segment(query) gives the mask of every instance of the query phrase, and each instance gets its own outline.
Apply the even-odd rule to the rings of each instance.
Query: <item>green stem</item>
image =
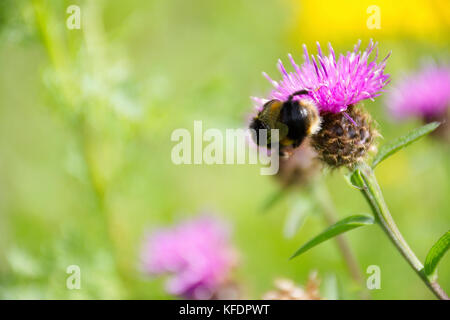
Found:
[[[406,242],[399,230],[392,217],[386,204],[374,173],[372,169],[367,164],[362,164],[356,171],[357,174],[352,177],[358,181],[354,181],[357,185],[361,187],[361,190],[372,209],[379,224],[398,250],[417,274],[432,292],[440,299],[445,300],[449,299],[447,295],[438,283],[436,279],[433,279],[425,275],[423,265]]]

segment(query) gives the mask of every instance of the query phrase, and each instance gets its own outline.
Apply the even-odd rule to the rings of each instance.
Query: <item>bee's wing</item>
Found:
[[[282,108],[283,102],[279,100],[275,99],[272,99],[264,104],[263,109],[265,110],[272,111],[277,110]]]
[[[283,103],[279,100],[274,99],[269,101],[265,104],[264,103],[263,109],[260,115],[259,114],[259,118],[265,122],[271,126],[269,127],[274,127],[276,122],[277,122],[279,117],[280,113]]]

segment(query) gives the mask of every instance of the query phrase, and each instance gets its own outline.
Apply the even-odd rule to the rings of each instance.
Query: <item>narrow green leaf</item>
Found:
[[[446,252],[450,247],[450,229],[433,245],[428,254],[425,261],[424,269],[427,276],[435,276],[436,268],[439,262]]]
[[[291,259],[303,253],[317,245],[323,242],[340,234],[353,229],[361,226],[370,225],[374,223],[373,217],[362,215],[356,215],[345,218],[331,226],[324,231],[320,234],[305,244],[296,251],[290,258]]]
[[[358,169],[357,167],[355,170],[351,172],[344,175],[344,178],[346,181],[351,187],[359,190],[363,188],[364,186],[360,177],[359,167]]]
[[[380,163],[401,149],[416,141],[422,137],[428,134],[436,129],[440,124],[439,122],[433,122],[413,130],[407,134],[398,138],[393,141],[382,146],[372,162],[372,168],[374,168]]]

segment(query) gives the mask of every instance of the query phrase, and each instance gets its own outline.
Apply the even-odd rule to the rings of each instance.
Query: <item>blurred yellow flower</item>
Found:
[[[401,0],[397,1],[379,0],[348,0],[344,1],[322,0],[289,0],[293,7],[292,36],[298,41],[299,33],[305,43],[309,43],[313,41],[331,41],[335,42],[358,38],[364,39],[371,38],[396,38],[400,37],[439,42],[448,41],[450,33],[450,8],[448,0]]]

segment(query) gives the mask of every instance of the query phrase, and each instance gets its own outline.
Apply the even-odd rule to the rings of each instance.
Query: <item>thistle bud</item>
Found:
[[[379,134],[374,127],[370,115],[361,107],[357,107],[350,105],[345,112],[335,113],[327,113],[322,116],[323,120],[321,129],[317,134],[312,137],[312,145],[317,152],[320,159],[333,168],[338,168],[343,166],[352,167],[365,159],[370,151],[375,150],[374,141]]]

